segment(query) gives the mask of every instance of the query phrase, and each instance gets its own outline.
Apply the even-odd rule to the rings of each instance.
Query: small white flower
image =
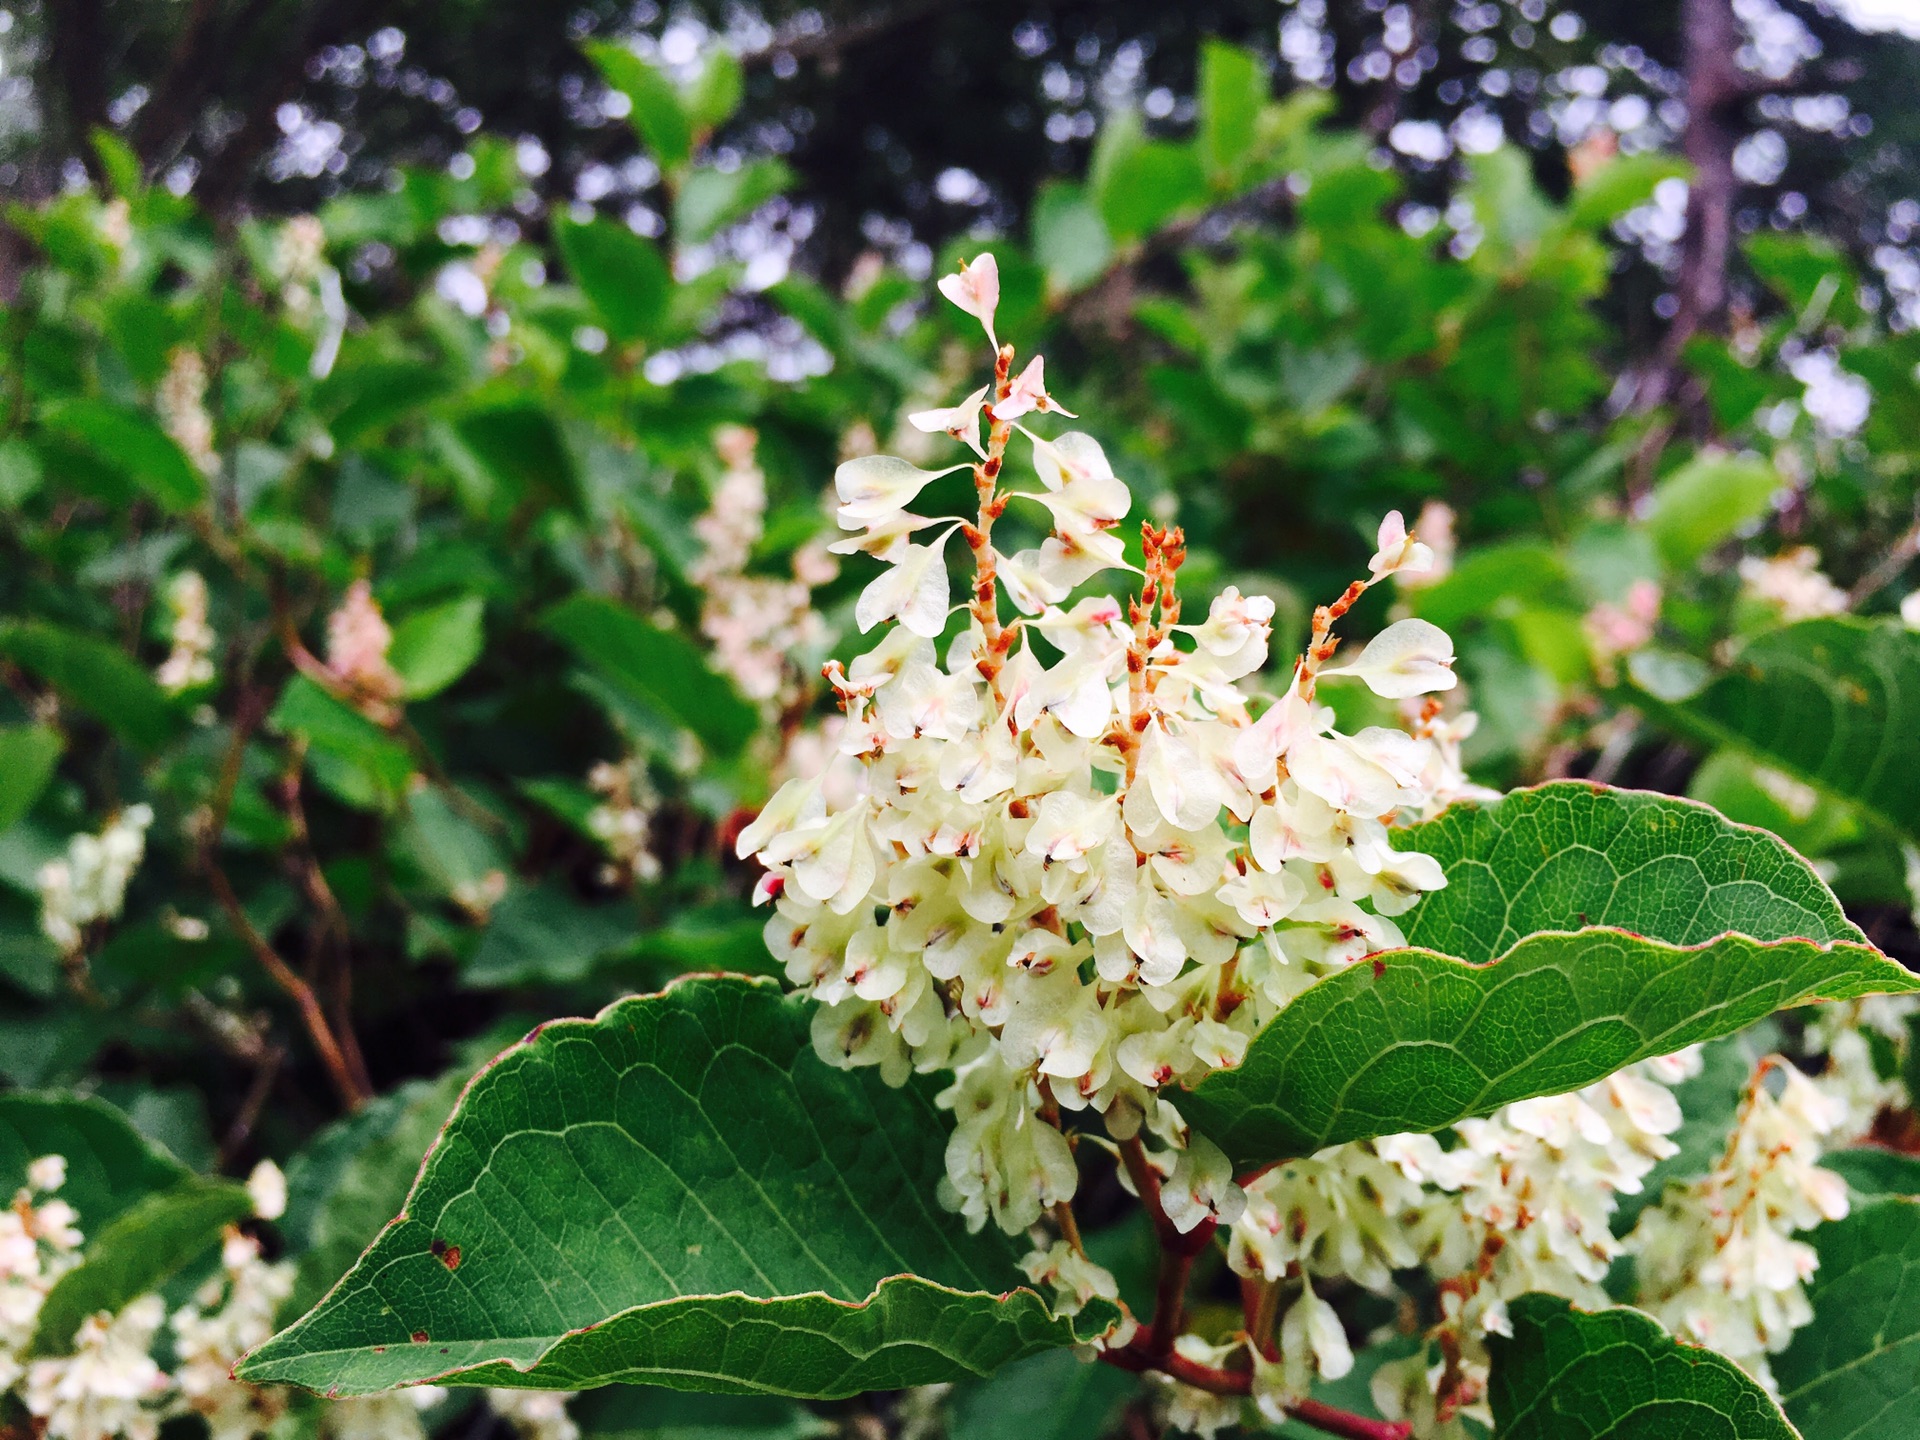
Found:
[[[1075,413],[1067,410],[1050,396],[1045,388],[1043,356],[1035,355],[1011,383],[1008,394],[994,403],[989,412],[997,421],[1010,421],[1031,412],[1058,413],[1076,419]]]
[[[1395,510],[1388,513],[1379,526],[1376,553],[1369,562],[1370,572],[1376,580],[1400,572],[1415,574],[1429,571],[1434,565],[1434,554],[1431,548],[1413,537],[1407,529],[1401,512]]]
[[[1000,295],[1000,287],[997,262],[991,253],[983,252],[970,263],[962,259],[960,273],[941,277],[938,283],[939,292],[962,310],[980,320],[991,343],[997,351],[1000,345],[994,332],[994,316]]]
[[[1187,1148],[1181,1152],[1172,1175],[1162,1189],[1162,1204],[1167,1217],[1182,1234],[1193,1231],[1203,1220],[1212,1219],[1229,1226],[1238,1220],[1246,1209],[1246,1195],[1233,1178],[1231,1166],[1222,1150],[1200,1135],[1190,1136]]]
[[[1408,619],[1396,622],[1378,634],[1351,663],[1322,671],[1326,675],[1351,675],[1363,680],[1374,693],[1385,698],[1398,699],[1452,689],[1458,681],[1451,668],[1454,661],[1453,643],[1440,628],[1420,619]]]
[[[945,433],[966,444],[984,459],[987,454],[979,439],[979,420],[990,386],[982,386],[954,406],[910,413],[907,418],[910,424],[924,433]]]
[[[246,1189],[256,1216],[266,1220],[278,1220],[285,1213],[288,1197],[287,1180],[279,1167],[270,1160],[262,1160],[250,1173],[246,1182]]]

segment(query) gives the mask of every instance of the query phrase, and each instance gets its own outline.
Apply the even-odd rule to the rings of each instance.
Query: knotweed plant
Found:
[[[1392,581],[1405,602],[1452,544],[1449,511],[1433,506],[1431,541],[1385,514],[1366,573],[1315,612],[1301,653],[1273,657],[1274,602],[1229,586],[1189,613],[1179,528],[1132,522],[1133,496],[1100,442],[1049,389],[1045,362],[998,337],[998,266],[981,254],[939,287],[986,335],[986,383],[907,422],[958,447],[945,467],[865,452],[836,471],[838,553],[871,570],[852,610],[865,650],[823,670],[839,715],[802,729],[789,669],[798,629],[740,629],[763,490],[743,433],[727,437],[734,503],[703,521],[706,634],[746,690],[796,723],[778,789],[738,830],[777,979],[702,974],[537,1031],[470,1082],[398,1217],[322,1301],[239,1362],[240,1398],[207,1388],[203,1414],[271,1416],[288,1383],[336,1397],[335,1435],[418,1429],[396,1387],[487,1386],[524,1434],[568,1437],[567,1393],[614,1381],[818,1399],[914,1389],[899,1412],[914,1435],[939,1422],[941,1389],[1057,1350],[1141,1376],[1127,1423],[1197,1432],[1297,1421],[1348,1438],[1548,1434],[1538,1416],[1656,1404],[1740,1418],[1742,1435],[1781,1436],[1829,1357],[1812,1353],[1827,1232],[1861,1214],[1904,1235],[1905,1212],[1857,1211],[1824,1154],[1909,1104],[1898,1062],[1914,978],[1869,945],[1810,866],[1775,837],[1674,798],[1569,781],[1503,796],[1468,781],[1453,642],[1432,622],[1401,614],[1359,645],[1343,637],[1367,592]],[[362,582],[330,624],[327,669],[369,719],[391,724],[399,702],[384,621]],[[606,767],[594,835],[639,877],[648,803],[626,772]],[[1600,621],[1623,659],[1649,642],[1659,591]],[[189,1399],[229,1331],[200,1318],[182,1331]],[[1732,1049],[1776,1008],[1840,1002],[1751,1053]],[[1341,725],[1329,700],[1340,685],[1397,724]],[[1134,1233],[1152,1236],[1152,1274],[1118,1263]],[[226,1304],[254,1315],[263,1286],[233,1278]],[[811,578],[798,570],[777,614],[799,616]]]

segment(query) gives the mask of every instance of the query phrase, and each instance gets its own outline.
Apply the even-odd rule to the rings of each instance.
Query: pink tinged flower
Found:
[[[950,605],[950,583],[944,559],[944,537],[932,545],[907,544],[889,569],[865,587],[856,605],[855,618],[862,633],[889,619],[896,619],[908,630],[923,637],[936,638],[943,634]]]
[[[1275,776],[1277,759],[1289,750],[1299,737],[1313,732],[1317,727],[1312,705],[1291,690],[1250,726],[1238,732],[1234,739],[1233,759],[1241,775],[1256,785],[1263,781],[1270,786]]]
[[[1219,890],[1219,898],[1234,909],[1244,922],[1258,928],[1269,927],[1286,918],[1306,897],[1305,883],[1289,872],[1269,873],[1258,869],[1243,875],[1237,875]]]
[[[1290,773],[1301,789],[1319,797],[1332,807],[1359,816],[1378,817],[1398,806],[1402,789],[1389,772],[1341,742],[1339,737],[1309,734],[1299,738],[1287,754]]]
[[[1369,562],[1369,568],[1376,581],[1394,573],[1404,571],[1411,574],[1423,573],[1433,568],[1434,556],[1430,547],[1414,538],[1408,531],[1400,511],[1388,512],[1377,531],[1377,552]]]
[[[835,488],[841,503],[837,518],[841,529],[857,529],[887,519],[910,504],[928,483],[965,466],[958,465],[932,471],[923,470],[896,456],[867,455],[844,462],[835,471]]]
[[[907,418],[910,424],[924,433],[945,433],[966,444],[984,459],[986,453],[979,440],[979,417],[990,387],[982,386],[955,406],[910,413]]]
[[[989,413],[997,420],[1009,421],[1031,412],[1056,413],[1076,419],[1075,413],[1066,410],[1046,392],[1044,380],[1044,358],[1036,354],[1013,381],[1007,395],[992,406]]]
[[[1112,797],[1084,795],[1071,791],[1062,790],[1050,793],[1041,801],[1037,815],[1024,841],[1026,852],[1039,856],[1048,865],[1062,863],[1076,865],[1105,843],[1114,830],[1117,819],[1117,807]]]
[[[1454,658],[1452,641],[1439,627],[1417,618],[1395,622],[1373,638],[1358,657],[1346,665],[1326,669],[1325,675],[1350,675],[1362,680],[1376,695],[1394,700],[1452,689],[1458,682],[1451,668]]]
[[[996,259],[992,254],[984,252],[972,262],[961,260],[959,273],[944,276],[937,282],[940,293],[962,310],[980,320],[995,351],[999,349],[993,321],[1000,294],[1000,285]]]

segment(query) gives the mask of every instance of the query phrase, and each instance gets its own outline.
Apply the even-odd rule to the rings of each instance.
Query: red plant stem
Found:
[[[1309,1399],[1303,1399],[1288,1407],[1290,1415],[1303,1423],[1346,1440],[1408,1440],[1412,1432],[1411,1425],[1403,1421],[1377,1420],[1347,1412]]]

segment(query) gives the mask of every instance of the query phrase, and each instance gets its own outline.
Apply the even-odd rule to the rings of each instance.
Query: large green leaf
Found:
[[[589,41],[583,48],[610,88],[626,96],[631,105],[628,120],[664,170],[675,171],[687,165],[694,144],[693,121],[677,88],[666,74],[624,45],[605,41]]]
[[[64,748],[64,742],[57,731],[42,725],[0,726],[0,831],[4,831],[25,816],[48,784]]]
[[[1911,742],[1920,718],[1920,636],[1897,623],[1836,617],[1805,621],[1762,634],[1739,651],[1732,664],[1689,693],[1643,689],[1648,707],[1679,729],[1711,744],[1737,746],[1771,765],[1862,806],[1907,834],[1920,834],[1920,749]],[[1653,679],[1643,667],[1634,677]]]
[[[0,654],[52,685],[66,702],[98,719],[117,734],[142,749],[153,749],[173,735],[180,719],[166,695],[147,672],[108,640],[36,619],[0,620]]]
[[[1822,1167],[1841,1175],[1857,1197],[1891,1195],[1920,1197],[1920,1156],[1913,1155],[1873,1145],[1860,1145],[1829,1153],[1821,1158]]]
[[[871,1070],[837,1071],[818,1059],[809,1041],[810,1004],[761,981],[705,977],[615,1004],[595,1019],[550,1024],[501,1056],[472,1082],[425,1163],[401,1214],[319,1307],[243,1361],[243,1377],[349,1395],[422,1380],[576,1390],[613,1381],[646,1381],[680,1389],[831,1397],[986,1374],[1025,1355],[1074,1342],[1077,1330],[1021,1284],[1009,1244],[997,1234],[970,1235],[935,1203],[947,1125],[930,1101],[931,1081],[891,1090]],[[1117,1312],[1103,1305],[1081,1318],[1081,1332],[1108,1324]]]
[[[62,1276],[45,1299],[37,1320],[34,1348],[38,1353],[63,1353],[69,1349],[76,1331],[86,1317],[100,1311],[116,1311],[136,1297],[155,1289],[215,1246],[224,1227],[248,1217],[252,1208],[245,1188],[230,1181],[196,1180],[146,1197],[95,1236],[89,1236],[82,1265]]]
[[[206,498],[207,480],[169,436],[146,415],[102,400],[82,397],[49,405],[42,418],[48,426],[76,439],[158,501],[169,512],[189,511]]]
[[[1796,1333],[1792,1345],[1772,1364],[1787,1413],[1808,1440],[1865,1440],[1869,1437],[1903,1437],[1920,1433],[1920,1216],[1920,1201],[1890,1196],[1859,1206],[1845,1219],[1820,1226],[1810,1236],[1821,1260],[1809,1290],[1815,1319]]]
[[[393,627],[389,661],[400,676],[408,699],[423,699],[443,691],[469,669],[484,649],[484,599],[476,595],[470,595],[408,615]]]
[[[90,1239],[144,1197],[186,1183],[191,1172],[140,1135],[121,1112],[100,1101],[68,1095],[14,1092],[0,1095],[0,1194],[9,1198],[24,1181],[27,1166],[38,1157],[57,1153],[67,1160],[67,1179],[60,1196],[75,1209],[82,1232]]]
[[[1799,1440],[1765,1390],[1730,1360],[1710,1350],[1678,1343],[1651,1316],[1626,1307],[1585,1314],[1558,1297],[1535,1293],[1520,1297],[1511,1304],[1512,1337],[1488,1337],[1493,1362],[1488,1392],[1499,1440]]]
[[[1629,1064],[1737,1031],[1777,1009],[1811,1001],[1920,990],[1920,979],[1864,944],[1766,943],[1731,935],[1693,947],[1666,945],[1619,929],[1531,935],[1499,961],[1478,966],[1424,949],[1389,951],[1325,978],[1301,994],[1256,1036],[1239,1068],[1216,1072],[1176,1102],[1183,1116],[1245,1167],[1312,1153],[1325,1146],[1392,1133],[1430,1132],[1517,1100],[1580,1089]]]
[[[699,649],[680,634],[660,629],[611,599],[583,592],[549,610],[543,624],[608,683],[687,728],[714,751],[725,754],[737,753],[758,730],[759,714],[727,681],[709,669]]]
[[[1673,569],[1682,570],[1748,522],[1766,513],[1774,493],[1785,483],[1769,462],[1755,455],[1701,454],[1691,459],[1657,485],[1651,498],[1652,509],[1646,524],[1664,561]]]
[[[581,224],[563,218],[556,223],[555,235],[570,274],[605,323],[610,334],[620,342],[649,337],[665,315],[673,284],[667,262],[653,243],[614,220],[600,217]]]
[[[450,1074],[437,1081],[414,1081],[330,1127],[289,1171],[288,1239],[302,1246],[295,1287],[286,1308],[292,1314],[310,1308],[353,1264],[392,1216],[402,1209],[422,1159],[445,1122],[462,1088],[458,1076]]]
[[[1495,802],[1454,806],[1437,819],[1395,833],[1394,847],[1431,854],[1447,874],[1448,888],[1428,896],[1399,921],[1409,943],[1473,961],[1491,960],[1534,932],[1612,926],[1673,944],[1690,946],[1730,931],[1763,940],[1863,941],[1863,937],[1807,862],[1766,831],[1733,824],[1705,805],[1668,796],[1574,782],[1557,782],[1511,793]]]
[[[1518,793],[1484,806],[1460,806],[1397,837],[1399,846],[1434,855],[1448,875],[1448,888],[1425,898],[1401,923],[1415,948],[1384,953],[1319,981],[1256,1035],[1240,1067],[1211,1075],[1178,1103],[1184,1116],[1246,1166],[1375,1135],[1435,1129],[1515,1100],[1579,1088],[1631,1062],[1732,1033],[1781,1007],[1815,999],[1920,989],[1920,981],[1870,947],[1805,862],[1765,832],[1734,825],[1691,801],[1564,782]]]

